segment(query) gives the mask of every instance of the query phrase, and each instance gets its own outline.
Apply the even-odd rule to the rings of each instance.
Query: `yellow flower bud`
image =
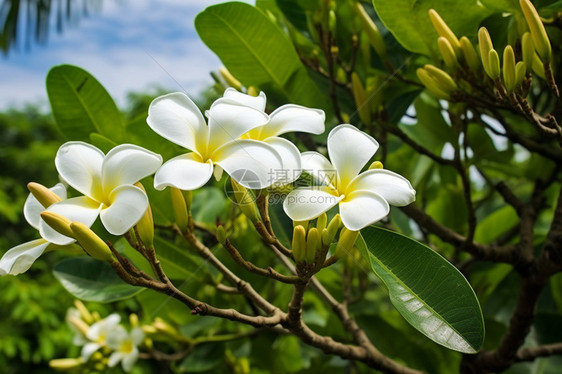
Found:
[[[363,123],[367,125],[371,124],[371,115],[370,106],[368,102],[364,87],[357,74],[354,71],[351,76],[352,86],[352,90],[357,110],[360,118]]]
[[[384,40],[381,35],[376,25],[359,2],[354,2],[354,7],[357,14],[360,20],[363,29],[367,35],[369,42],[379,56],[383,59],[386,55],[386,46]]]
[[[429,16],[433,25],[439,36],[447,39],[454,50],[458,55],[461,51],[461,46],[459,40],[453,32],[434,9],[429,9]]]
[[[223,66],[219,68],[219,72],[220,74],[229,86],[234,88],[239,91],[241,90],[242,86],[241,82],[236,79],[226,68],[226,67]]]
[[[83,363],[81,358],[65,358],[61,359],[54,359],[49,361],[49,367],[50,367],[56,370],[67,370],[71,369],[76,368],[81,365]]]
[[[144,333],[145,332],[147,334],[154,334],[158,331],[157,330],[154,326],[150,325],[144,325],[141,327]]]
[[[65,236],[69,237],[74,238],[74,234],[70,227],[72,222],[67,218],[59,214],[52,212],[48,211],[44,211],[40,213],[41,218],[52,228],[59,233]]]
[[[331,236],[328,230],[329,229],[326,229],[322,230],[321,238],[322,240],[322,245],[326,247],[329,247],[334,240],[334,237]]]
[[[306,231],[308,228],[309,221],[293,221],[293,227],[295,227],[299,225],[303,226]]]
[[[72,222],[70,226],[75,238],[86,252],[90,256],[101,261],[112,262],[116,261],[107,244],[88,227],[80,222]]]
[[[499,56],[496,50],[493,49],[489,51],[488,60],[489,66],[489,70],[488,75],[494,80],[498,79],[500,75],[500,63]]]
[[[532,64],[532,69],[534,73],[538,76],[543,79],[546,79],[545,75],[544,66],[539,56],[535,53],[534,54]]]
[[[474,47],[470,41],[466,36],[462,36],[460,40],[461,51],[468,66],[473,72],[479,71],[482,65],[477,53]]]
[[[531,72],[533,64],[533,60],[535,56],[535,49],[531,34],[527,32],[523,34],[521,41],[522,51],[522,60],[526,63],[527,73]]]
[[[522,84],[526,74],[526,69],[527,71],[526,65],[524,61],[520,61],[516,64],[515,69],[515,85],[516,89],[518,87]]]
[[[84,335],[88,332],[89,328],[89,326],[86,322],[79,318],[75,316],[71,316],[67,318],[67,321],[77,328],[78,331]]]
[[[542,22],[533,4],[528,0],[520,0],[520,5],[530,30],[535,47],[543,63],[547,63],[551,61],[552,50],[549,38]]]
[[[258,89],[254,86],[250,86],[249,88],[248,86],[247,93],[248,95],[253,96],[255,97],[259,95],[259,93]]]
[[[182,193],[178,188],[170,187],[170,191],[173,211],[174,215],[175,222],[179,229],[183,232],[188,228],[188,219],[187,206],[184,197]]]
[[[132,312],[129,316],[130,327],[134,328],[139,326],[139,319],[137,314],[133,313]]]
[[[243,186],[239,184],[233,179],[231,177],[231,184],[233,189],[233,193],[236,200],[240,209],[244,215],[254,223],[259,221],[259,215],[252,196],[248,190]]]
[[[312,264],[315,259],[317,250],[321,247],[321,237],[320,233],[317,228],[311,228],[308,233],[306,241],[306,247],[305,260],[308,264]]]
[[[317,230],[321,233],[323,230],[327,225],[327,215],[326,213],[322,213],[317,219],[316,226]]]
[[[306,231],[303,226],[298,225],[294,228],[293,232],[292,245],[293,257],[297,263],[302,263],[306,256]]]
[[[39,202],[44,208],[48,208],[49,206],[62,200],[60,197],[46,187],[38,183],[31,182],[26,186],[31,193]]]
[[[370,170],[379,169],[383,169],[384,167],[382,162],[378,161],[374,161],[369,167],[368,169]]]
[[[224,228],[224,226],[220,225],[216,227],[216,237],[220,244],[221,243],[225,243],[227,238],[226,232]]]
[[[138,233],[142,242],[148,248],[153,248],[154,232],[154,225],[152,213],[150,204],[149,204],[144,214],[136,225]],[[146,192],[142,183],[138,182],[133,184]]]
[[[426,70],[422,68],[418,68],[416,71],[417,76],[424,85],[428,90],[432,94],[439,99],[449,100],[450,95],[444,91],[437,85],[435,81],[431,76]]]
[[[92,315],[90,313],[83,303],[79,300],[75,300],[74,303],[75,306],[80,313],[82,320],[89,324],[91,324],[95,322]]]
[[[327,227],[327,229],[330,239],[330,243],[336,238],[338,230],[339,230],[342,225],[341,217],[340,217],[339,213],[334,216],[330,222]]]
[[[490,75],[489,53],[493,48],[493,44],[487,29],[485,27],[481,27],[478,32],[478,36],[480,52],[483,67],[486,73]]]
[[[424,68],[431,76],[437,84],[437,86],[447,93],[450,93],[458,90],[458,87],[450,75],[444,71],[432,65],[424,65]]]
[[[508,93],[513,92],[516,86],[515,58],[514,52],[511,46],[509,45],[504,49],[503,60],[503,77],[504,83]]]
[[[341,232],[334,255],[338,258],[341,258],[351,252],[352,249],[359,234],[359,231],[355,231],[349,230],[344,227]]]
[[[446,66],[451,69],[455,69],[458,65],[457,57],[453,47],[449,41],[444,37],[438,37],[438,46]]]

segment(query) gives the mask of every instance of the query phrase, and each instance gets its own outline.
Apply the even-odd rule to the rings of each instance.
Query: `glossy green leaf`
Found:
[[[119,278],[115,273],[109,264],[86,256],[67,258],[59,263],[54,267],[54,275],[69,293],[82,300],[96,302],[111,302],[128,298],[133,296],[144,290],[142,288],[129,285]]]
[[[490,214],[480,221],[475,232],[474,240],[479,243],[490,243],[496,239],[501,235],[516,226],[520,221],[514,208],[509,205],[505,205]]]
[[[450,349],[465,353],[475,353],[481,348],[484,338],[484,327],[482,313],[477,299],[470,285],[461,273],[445,259],[429,248],[414,240],[393,232],[375,227],[368,227],[362,231],[364,240],[358,240],[357,245],[365,258],[369,261],[374,272],[387,286],[392,303],[404,318],[415,328],[434,341]]]
[[[90,141],[90,133],[98,133],[114,141],[120,142],[124,128],[124,119],[112,98],[101,84],[88,72],[78,67],[70,65],[60,65],[52,68],[49,72],[46,79],[47,91],[52,111],[59,129],[64,136],[69,139],[86,141]]]
[[[438,56],[437,41],[438,36],[431,23],[428,13],[429,9],[435,9],[457,36],[469,35],[474,34],[482,20],[493,11],[484,7],[476,0],[459,1],[455,0],[374,0],[373,4],[380,19],[403,47],[412,52],[433,56]]]
[[[274,91],[280,92],[283,97],[278,101],[287,101],[311,107],[327,107],[325,96],[321,93],[307,73],[306,69],[300,60],[288,36],[261,11],[246,3],[231,2],[208,7],[195,18],[195,26],[200,37],[207,46],[215,52],[232,74],[246,86],[256,86],[268,93],[269,97],[274,96]]]

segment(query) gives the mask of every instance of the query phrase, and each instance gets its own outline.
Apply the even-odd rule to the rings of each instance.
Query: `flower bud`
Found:
[[[101,261],[112,262],[116,261],[107,244],[88,227],[80,222],[72,222],[70,226],[75,238],[86,252],[90,256]]]
[[[76,368],[81,365],[83,363],[81,358],[65,358],[61,359],[53,359],[49,361],[49,367],[50,367],[56,370],[67,370],[71,369]]]
[[[306,241],[306,246],[305,259],[306,263],[310,264],[314,263],[317,251],[321,245],[321,238],[320,233],[317,228],[311,228],[308,233]]]
[[[431,76],[437,84],[439,88],[441,88],[444,92],[449,93],[453,92],[458,90],[458,87],[450,75],[444,71],[432,65],[424,65],[424,68]]]
[[[306,231],[308,228],[309,221],[293,221],[293,227],[295,227],[299,225],[303,226]]]
[[[369,167],[368,170],[381,169],[385,168],[384,167],[382,162],[378,161],[374,161]]]
[[[150,203],[148,206],[144,214],[136,225],[139,236],[144,245],[148,248],[153,248],[154,232],[154,225],[152,213]],[[139,182],[133,184],[138,187],[146,193],[143,185]]]
[[[338,230],[339,230],[342,225],[342,221],[340,216],[339,213],[334,216],[330,222],[327,227],[328,234],[330,238],[330,243],[336,238]]]
[[[461,46],[459,40],[453,32],[434,9],[429,9],[429,16],[434,27],[440,37],[445,37],[458,55],[461,51]]]
[[[458,61],[453,47],[449,41],[444,37],[438,37],[438,46],[446,66],[451,69],[455,69],[458,65]]]
[[[351,252],[352,249],[359,234],[359,231],[353,231],[348,229],[344,227],[341,232],[334,255],[338,258],[342,258],[345,255]]]
[[[131,313],[129,316],[130,327],[135,328],[139,326],[139,319],[137,314],[135,313]]]
[[[244,215],[254,223],[259,221],[259,215],[252,196],[245,187],[239,184],[231,177],[231,184],[233,189],[233,193],[236,200],[240,209]]]
[[[352,90],[357,110],[360,118],[363,123],[367,125],[371,124],[371,115],[370,106],[367,100],[366,94],[363,85],[358,76],[354,71],[351,76],[352,84]]]
[[[533,4],[528,0],[520,0],[520,5],[530,30],[535,47],[543,63],[547,63],[551,61],[552,50],[549,38],[542,22]]]
[[[175,222],[179,229],[183,232],[187,230],[188,226],[188,219],[187,206],[184,197],[182,193],[178,188],[170,187],[170,191],[173,211],[174,215]]]
[[[532,38],[531,33],[527,32],[523,34],[521,41],[522,51],[522,60],[526,63],[527,73],[531,72],[533,64],[533,60],[535,56],[535,49]]]
[[[431,76],[426,70],[422,68],[418,68],[416,71],[417,76],[427,89],[432,94],[439,99],[449,100],[450,95],[444,91],[439,87]]]
[[[489,51],[488,60],[489,65],[489,69],[488,76],[494,80],[498,79],[500,75],[500,63],[499,56],[496,50],[493,49]]]
[[[334,240],[334,237],[331,236],[327,228],[323,230],[322,231],[321,237],[322,241],[322,245],[326,247],[329,247]]]
[[[321,233],[323,230],[327,225],[327,215],[326,213],[322,213],[317,219],[316,226],[317,230]]]
[[[493,48],[493,44],[487,29],[485,27],[481,27],[478,32],[478,36],[480,52],[483,67],[486,73],[490,76],[489,55],[490,52]]]
[[[249,88],[248,86],[247,93],[248,95],[253,96],[255,97],[259,95],[259,93],[258,89],[254,86],[250,86]]]
[[[44,208],[48,208],[49,206],[62,200],[60,197],[46,187],[38,183],[31,182],[26,186],[31,193],[38,201]]]
[[[72,222],[67,218],[57,213],[49,211],[44,211],[40,213],[41,218],[52,228],[59,233],[65,236],[73,238],[75,237],[73,232],[70,227]]]
[[[298,225],[294,228],[293,232],[292,245],[293,257],[297,263],[302,263],[306,256],[306,231],[303,226]]]
[[[482,65],[480,60],[474,47],[470,41],[466,36],[462,36],[460,40],[460,44],[462,53],[467,64],[470,69],[475,72],[479,71]]]
[[[225,243],[227,238],[226,232],[224,228],[224,226],[220,225],[216,227],[216,237],[219,243]]]
[[[534,73],[538,76],[543,79],[546,79],[545,73],[544,66],[539,56],[535,53],[534,54],[532,64],[532,69]]]
[[[86,322],[79,318],[75,316],[69,316],[66,320],[74,326],[75,326],[78,331],[83,335],[86,336],[87,333],[90,327]]]
[[[220,74],[229,86],[234,88],[239,91],[241,90],[242,86],[241,82],[236,79],[224,66],[223,66],[219,68],[219,72]]]
[[[525,62],[521,61],[520,61],[516,64],[515,69],[515,88],[520,87],[523,82],[524,78],[525,80],[526,70],[527,70]]]
[[[379,56],[383,59],[386,55],[386,46],[384,40],[381,35],[376,25],[359,2],[354,2],[354,7],[357,14],[360,20],[363,29],[367,35],[369,42]]]
[[[156,328],[157,331],[161,332],[174,336],[178,335],[178,333],[176,329],[159,317],[156,317],[152,324],[152,326]]]
[[[90,313],[83,303],[79,300],[74,300],[74,304],[76,308],[79,312],[82,319],[84,321],[89,324],[91,324],[95,322],[92,315]]]
[[[513,92],[516,86],[515,58],[514,52],[511,46],[509,45],[504,49],[503,60],[503,77],[504,83],[508,93]]]

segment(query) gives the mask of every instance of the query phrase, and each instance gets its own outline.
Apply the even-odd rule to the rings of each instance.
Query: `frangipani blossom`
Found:
[[[217,99],[206,114],[208,118],[208,126],[196,105],[184,93],[173,93],[156,98],[150,105],[147,123],[155,132],[172,142],[192,151],[170,159],[155,173],[155,188],[162,191],[167,185],[184,190],[192,190],[201,187],[210,179],[214,171],[218,176],[224,170],[241,185],[248,188],[265,188],[273,182],[269,178],[271,171],[282,168],[281,158],[274,148],[264,142],[248,139],[239,139],[241,135],[268,122],[269,117],[262,111],[243,105],[229,98]]]
[[[278,136],[290,132],[305,132],[315,134],[320,134],[324,132],[325,128],[325,114],[322,110],[314,109],[292,104],[288,104],[280,107],[275,110],[269,115],[270,119],[267,123],[250,131],[242,136],[245,138],[263,141],[270,145],[278,152],[282,159],[283,165],[283,173],[276,173],[279,178],[275,178],[277,183],[290,183],[297,179],[301,173],[301,156],[297,147],[290,141]],[[266,105],[266,97],[264,93],[260,92],[259,96],[255,97],[242,93],[232,88],[227,88],[223,96],[225,98],[231,99],[241,104],[258,110],[264,113]]]
[[[109,348],[113,350],[108,360],[108,367],[115,367],[120,361],[124,371],[129,373],[139,356],[138,346],[143,342],[145,336],[142,328],[138,327],[133,328],[129,334],[122,326],[117,326],[120,327],[114,331],[108,338],[107,344]]]
[[[382,169],[374,169],[358,174],[376,152],[379,146],[376,140],[365,133],[350,125],[345,124],[335,127],[329,134],[327,142],[328,153],[332,162],[322,155],[316,152],[306,152],[302,154],[303,169],[322,182],[322,187],[297,188],[288,195],[284,202],[284,209],[287,215],[295,221],[311,220],[338,204],[341,218],[344,225],[348,230],[357,231],[385,217],[390,211],[389,204],[397,206],[406,206],[415,200],[415,191],[408,180],[393,172]]]
[[[116,235],[122,235],[138,222],[148,207],[148,199],[144,191],[133,184],[156,171],[163,161],[161,156],[135,145],[127,144],[120,145],[110,150],[107,155],[92,145],[82,142],[67,142],[60,147],[55,158],[55,165],[61,177],[71,186],[84,195],[53,204],[47,210],[61,215],[72,221],[78,221],[90,227],[99,215],[102,223],[109,233]],[[53,243],[62,245],[70,243],[71,239],[57,232],[41,220],[39,226],[40,232],[43,237]]]
[[[27,271],[39,256],[41,256],[51,243],[44,238],[39,239],[24,243],[8,250],[0,260],[0,276],[8,274],[17,275]],[[39,230],[41,220],[40,213],[45,209],[33,195],[30,193],[24,205],[24,217],[31,226]],[[49,189],[63,200],[65,200],[67,195],[66,189],[61,182]],[[70,239],[66,244],[72,243],[73,239]]]
[[[82,347],[81,356],[84,362],[88,361],[92,354],[102,347],[106,346],[111,335],[118,332],[120,325],[120,316],[114,313],[99,321],[92,324],[86,333],[86,338],[90,341]]]

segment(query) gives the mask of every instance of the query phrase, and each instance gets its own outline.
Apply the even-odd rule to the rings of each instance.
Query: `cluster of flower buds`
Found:
[[[435,10],[431,9],[428,13],[432,23],[439,36],[437,42],[443,62],[444,70],[428,64],[417,70],[418,77],[431,94],[440,99],[453,100],[456,94],[462,91],[470,91],[474,83],[491,82],[499,99],[513,102],[512,96],[515,92],[521,97],[526,97],[530,86],[531,71],[544,79],[558,96],[558,90],[553,78],[550,63],[552,56],[552,51],[549,39],[544,26],[535,8],[529,0],[520,0],[520,6],[526,23],[520,32],[519,38],[521,49],[508,45],[503,49],[502,63],[500,59],[500,53],[495,49],[488,31],[485,27],[481,27],[478,32],[478,46],[479,56],[469,39],[465,35],[459,39]],[[467,81],[468,85],[461,84],[460,79]],[[480,74],[483,69],[484,75]]]
[[[102,319],[99,313],[89,311],[82,302],[75,300],[75,308],[70,308],[67,313],[67,321],[75,333],[73,344],[82,347],[80,358],[67,358],[50,360],[49,366],[57,371],[74,370],[78,368],[102,372],[121,363],[123,371],[130,372],[139,357],[139,347],[152,347],[151,339],[145,337],[145,326],[140,327],[138,317],[135,313],[129,316],[130,331],[126,329],[121,323],[121,317],[114,313]],[[155,330],[154,326],[146,326],[146,330]]]

